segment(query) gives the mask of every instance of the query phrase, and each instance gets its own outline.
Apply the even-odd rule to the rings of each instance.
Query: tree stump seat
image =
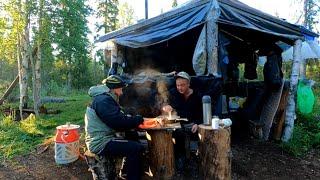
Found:
[[[88,171],[91,171],[94,180],[105,180],[107,179],[112,180],[116,178],[116,161],[114,157],[108,156],[100,156],[91,152],[87,150],[84,155],[85,155],[86,162],[89,168]]]

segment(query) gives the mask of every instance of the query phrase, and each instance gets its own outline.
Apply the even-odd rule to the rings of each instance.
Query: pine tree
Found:
[[[103,28],[104,28],[104,32],[107,33],[116,30],[118,22],[117,18],[119,11],[118,7],[119,3],[118,0],[99,0],[98,5],[98,10],[97,17],[99,18],[103,18],[103,24],[97,25],[99,31]]]
[[[88,55],[89,53],[87,49],[89,44],[87,37],[89,30],[87,26],[87,22],[86,18],[88,15],[90,10],[83,0],[72,1],[68,0],[58,0],[53,3],[56,8],[54,20],[54,41],[57,45],[56,51],[58,52],[57,59],[63,62],[67,67],[67,71],[65,75],[67,82],[67,86],[70,90],[72,86],[73,87],[80,88],[84,86],[88,83],[89,78],[86,74],[89,62]]]

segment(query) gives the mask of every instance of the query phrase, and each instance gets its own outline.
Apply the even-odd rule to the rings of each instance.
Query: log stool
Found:
[[[230,141],[231,129],[230,127],[217,129],[213,130],[211,126],[199,125],[198,129],[200,142],[199,143],[199,151],[201,163],[200,166],[200,172],[204,179],[231,180],[231,156]]]
[[[87,150],[84,155],[88,166],[89,166],[89,169],[87,170],[91,171],[94,180],[105,180],[107,179],[112,180],[116,178],[116,172],[115,161],[113,157],[101,156],[94,154]]]

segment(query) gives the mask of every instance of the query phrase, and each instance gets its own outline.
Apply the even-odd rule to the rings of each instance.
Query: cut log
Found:
[[[88,151],[85,152],[85,157],[87,164],[89,167],[89,169],[87,170],[91,171],[94,180],[111,179],[115,179],[116,177],[116,173],[115,162],[114,158],[109,157],[105,156],[99,156]]]
[[[16,85],[18,84],[19,80],[19,75],[17,75],[14,81],[10,84],[9,88],[5,91],[4,95],[3,95],[0,100],[0,104],[1,106],[4,101],[10,94],[13,90]]]
[[[283,127],[285,119],[286,109],[287,104],[288,100],[289,90],[289,83],[286,87],[285,85],[284,87],[281,98],[276,115],[274,121],[275,124],[273,134],[273,139],[278,140],[280,140],[282,135]]]
[[[200,172],[204,179],[231,180],[231,156],[230,141],[231,129],[230,127],[226,128],[222,128],[217,130],[213,130],[210,126],[203,125],[199,125],[199,137],[200,141],[199,146],[199,153],[201,162],[200,167]]]
[[[175,173],[174,168],[174,152],[172,138],[172,130],[162,129],[158,129],[154,130],[148,130],[147,133],[147,137],[149,146],[150,162],[150,169],[153,175],[156,179],[171,179]]]

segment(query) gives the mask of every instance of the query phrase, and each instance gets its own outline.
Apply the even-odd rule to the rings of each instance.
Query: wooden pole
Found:
[[[153,175],[156,179],[171,179],[175,173],[174,168],[174,152],[172,138],[172,130],[158,129],[160,130],[148,130],[147,133],[147,137],[149,146],[150,158],[150,168]]]
[[[118,55],[117,44],[113,42],[112,41],[111,57],[111,65],[108,75],[111,75],[118,74],[117,70],[118,68],[117,59]]]
[[[201,174],[205,180],[210,179],[227,180],[231,180],[231,156],[230,141],[231,129],[230,127],[226,128],[222,128],[217,130],[213,130],[210,126],[203,125],[199,125],[199,136],[200,142],[199,147],[200,161],[201,159],[200,170]]]
[[[296,116],[295,111],[295,96],[297,91],[297,87],[299,75],[299,70],[301,57],[301,53],[302,41],[300,40],[296,40],[294,45],[293,52],[293,60],[292,71],[290,79],[290,88],[289,92],[288,103],[286,108],[285,123],[285,127],[284,132],[282,137],[282,141],[287,142],[291,137],[294,126],[295,116]]]
[[[145,19],[148,19],[148,0],[145,0]]]
[[[17,75],[14,81],[10,84],[9,88],[5,91],[4,95],[1,97],[0,101],[0,105],[2,105],[2,104],[5,99],[6,98],[8,97],[16,85],[18,84],[19,80],[19,75]]]
[[[117,62],[117,56],[118,58],[117,54],[118,52],[117,48],[117,44],[116,43],[112,43],[111,56],[111,65],[116,62]]]
[[[208,13],[206,27],[206,40],[207,60],[207,73],[210,74],[214,75],[216,77],[220,77],[219,73],[220,73],[218,68],[218,29],[217,20],[220,14],[219,6],[217,2],[218,1],[211,1],[211,5],[210,9]]]

